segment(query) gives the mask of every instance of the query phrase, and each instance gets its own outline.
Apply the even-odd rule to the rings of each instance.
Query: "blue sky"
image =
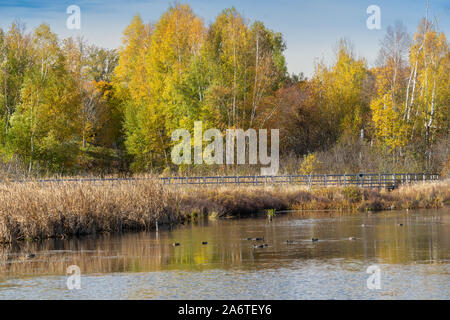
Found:
[[[377,55],[379,42],[385,33],[387,26],[398,20],[404,23],[411,35],[422,17],[425,16],[426,0],[280,0],[276,1],[262,0],[187,0],[179,2],[189,3],[195,12],[204,19],[206,24],[211,23],[222,9],[233,6],[250,21],[261,20],[270,28],[283,34],[287,44],[286,54],[289,72],[303,72],[308,76],[312,75],[315,62],[321,59],[330,64],[333,59],[333,50],[338,40],[344,37],[352,41],[357,55],[366,57],[370,66],[374,64]],[[49,23],[53,31],[62,37],[83,35],[88,41],[104,47],[114,48],[120,45],[122,32],[135,14],[140,13],[144,21],[155,21],[168,7],[171,1],[163,0],[130,0],[126,1],[110,0],[67,0],[60,1],[52,0],[36,1],[14,0],[0,0],[0,28],[7,29],[16,18],[24,22],[29,30],[44,22]],[[437,19],[440,30],[450,36],[450,0],[430,0],[430,17]],[[81,8],[81,30],[67,30],[66,25],[67,16],[66,8],[73,3]],[[373,4],[381,7],[381,30],[368,30],[366,26],[367,15],[366,8]]]

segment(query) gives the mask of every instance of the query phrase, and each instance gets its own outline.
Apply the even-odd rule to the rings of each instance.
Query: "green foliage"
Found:
[[[416,171],[423,170],[448,172],[448,150],[445,143],[450,122],[448,109],[450,56],[446,36],[425,19],[420,23],[412,41],[400,25],[387,29],[386,37],[381,43],[380,58],[375,69],[368,69],[365,58],[356,58],[350,41],[342,40],[338,43],[334,64],[318,63],[311,80],[299,75],[288,76],[284,52],[287,47],[282,34],[269,29],[260,21],[249,22],[234,8],[224,9],[209,26],[186,4],[175,3],[154,23],[145,24],[139,15],[135,16],[123,33],[123,43],[116,51],[89,45],[81,38],[60,40],[44,23],[28,34],[20,23],[13,23],[7,32],[0,29],[0,155],[3,161],[15,161],[22,164],[29,173],[64,173],[92,170],[96,166],[109,170],[147,171],[156,169],[188,174],[200,168],[184,165],[174,169],[170,159],[171,135],[174,129],[184,128],[192,132],[194,121],[202,120],[205,130],[212,127],[222,130],[229,128],[280,128],[281,155],[294,155],[297,162],[291,166],[298,169],[298,158],[304,157],[298,173],[311,174],[326,170],[355,171],[374,157],[383,158],[376,170],[391,171],[400,168]],[[211,175],[227,168],[210,166]],[[339,170],[333,163],[345,163]],[[328,150],[328,159],[323,155]]]
[[[234,8],[225,10],[219,15],[214,23],[207,29],[200,18],[196,16],[188,5],[175,4],[168,9],[148,33],[139,16],[135,17],[124,33],[124,44],[119,53],[119,64],[116,70],[117,85],[122,89],[117,90],[123,97],[125,112],[125,130],[127,151],[134,156],[133,170],[143,170],[168,164],[171,144],[170,137],[172,131],[179,128],[185,128],[192,131],[194,121],[203,120],[206,126],[220,128],[257,126],[258,110],[265,98],[281,87],[286,74],[286,68],[283,52],[285,47],[281,34],[270,31],[260,22],[256,22],[250,27],[244,19]]]
[[[267,211],[266,209],[266,214],[268,218],[272,218],[276,216],[276,209],[268,209]]]

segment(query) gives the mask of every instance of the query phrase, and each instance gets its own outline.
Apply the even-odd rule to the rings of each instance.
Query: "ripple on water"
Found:
[[[396,226],[406,215],[400,211],[372,215],[361,214],[332,218],[315,218],[290,215],[278,215],[271,224],[265,219],[249,219],[206,222],[154,233],[125,234],[121,236],[106,235],[93,238],[26,243],[15,247],[0,248],[0,299],[253,299],[450,299],[449,275],[450,271],[449,210],[422,213],[410,212],[407,227],[400,230]],[[81,269],[81,290],[67,290],[65,269],[70,265],[78,265]],[[367,266],[377,264],[381,271],[381,290],[367,289]],[[266,248],[252,249],[253,242],[269,244]],[[248,241],[247,238],[265,237],[263,242]],[[31,252],[37,254],[34,259],[21,259]],[[319,238],[318,242],[311,242],[312,237]],[[173,242],[179,242],[181,246],[173,247]],[[287,245],[286,240],[294,241],[293,245]],[[202,245],[205,240],[209,245]]]

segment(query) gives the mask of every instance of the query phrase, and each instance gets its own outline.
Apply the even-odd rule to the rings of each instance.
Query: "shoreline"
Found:
[[[392,191],[381,189],[364,189],[357,187],[325,187],[308,189],[307,187],[294,185],[269,187],[245,186],[239,187],[231,186],[172,188],[159,185],[152,180],[106,185],[99,185],[94,182],[68,183],[41,185],[36,183],[0,185],[0,243],[9,243],[17,241],[32,241],[53,238],[65,239],[72,236],[87,235],[98,233],[121,233],[129,231],[150,231],[155,229],[156,225],[173,225],[193,221],[201,217],[215,218],[232,217],[244,217],[266,210],[284,211],[289,210],[351,212],[377,211],[397,209],[435,209],[450,205],[450,179],[442,181],[404,185]]]

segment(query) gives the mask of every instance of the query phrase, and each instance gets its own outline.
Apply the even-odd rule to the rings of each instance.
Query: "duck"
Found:
[[[264,245],[264,247],[268,247],[269,246],[266,242]]]
[[[258,237],[257,236],[256,241],[264,241],[264,237]]]
[[[264,245],[255,245],[257,244],[253,245],[253,248],[264,248]]]
[[[204,242],[203,240],[202,245],[207,245],[209,243],[205,241]]]
[[[27,258],[30,259],[35,258],[36,255],[33,253],[31,253],[27,255]]]
[[[356,238],[354,237],[349,237],[349,240],[356,240]]]
[[[317,238],[312,238],[312,242],[316,242],[320,239]]]
[[[286,244],[294,244],[294,241],[290,240],[286,240]]]
[[[400,226],[404,226],[403,225],[402,223],[400,223],[396,225]]]
[[[174,246],[180,246],[180,243],[174,242],[176,243],[171,244]]]

